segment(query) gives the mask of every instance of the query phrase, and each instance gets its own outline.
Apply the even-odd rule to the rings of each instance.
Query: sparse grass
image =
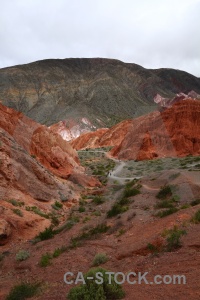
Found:
[[[107,262],[108,260],[108,258],[106,254],[104,253],[100,253],[96,254],[92,263],[92,266],[98,266]]]
[[[39,283],[21,283],[21,284],[14,286],[11,290],[9,294],[6,298],[6,300],[23,300],[34,297],[36,295],[37,295],[40,285]]]
[[[20,250],[16,255],[16,260],[19,261],[23,261],[29,258],[30,256],[30,255],[29,251],[25,250]]]

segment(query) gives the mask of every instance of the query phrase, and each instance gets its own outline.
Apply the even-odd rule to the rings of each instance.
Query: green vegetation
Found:
[[[108,260],[108,258],[106,254],[104,253],[99,253],[95,255],[92,265],[94,266],[98,266],[107,262]]]
[[[47,214],[41,211],[38,207],[34,206],[29,207],[31,206],[27,206],[24,208],[28,211],[31,211],[40,216],[45,218],[49,219],[49,214]]]
[[[200,199],[197,199],[191,202],[191,206],[195,206],[199,204],[200,204]]]
[[[23,214],[21,210],[19,209],[13,209],[12,211],[17,215],[21,217],[23,217]]]
[[[69,293],[67,297],[67,299],[72,300],[108,300],[106,299],[113,300],[122,299],[125,295],[125,294],[121,286],[114,281],[114,275],[111,275],[111,284],[109,284],[109,279],[107,273],[106,275],[107,270],[104,269],[99,267],[99,268],[89,270],[84,276],[85,284],[80,285],[72,288]],[[101,284],[96,283],[95,280],[86,279],[90,277],[95,278],[96,278],[96,274],[98,273],[102,274],[102,279],[103,283]]]
[[[172,195],[171,186],[167,185],[162,187],[161,188],[157,195],[155,196],[159,199],[166,199],[167,197],[171,197]]]
[[[200,210],[198,210],[192,218],[192,222],[196,224],[200,223]]]
[[[44,228],[46,229],[42,232],[40,232],[36,238],[37,238],[41,241],[50,239],[54,237],[55,233],[51,226],[47,228]]]
[[[9,294],[6,298],[6,300],[24,300],[35,296],[36,295],[37,295],[40,285],[39,283],[33,283],[35,284],[27,283],[21,283],[21,284],[14,286],[11,290]]]
[[[62,248],[56,248],[52,256],[54,258],[59,257],[63,252],[67,251],[67,247],[65,246],[60,247]]]
[[[24,206],[24,202],[15,200],[16,199],[11,199],[7,201],[12,204],[12,205],[18,207],[16,206],[20,207]]]
[[[63,205],[63,204],[58,201],[55,202],[55,203],[51,205],[53,209],[58,210],[62,209]]]
[[[94,195],[92,202],[96,204],[97,205],[103,204],[104,203],[104,199],[100,196],[96,195],[95,197]]]
[[[128,205],[129,205],[131,201],[128,198],[135,195],[140,194],[140,192],[138,188],[141,186],[139,185],[136,187],[130,187],[136,182],[134,181],[130,182],[132,183],[127,183],[126,185],[122,196],[121,199],[116,202],[107,213],[107,217],[110,218],[125,212],[129,209]]]
[[[182,229],[180,229],[176,226],[173,227],[175,228],[166,231],[165,233],[166,237],[167,244],[166,245],[166,250],[170,252],[177,249],[181,247],[181,237],[186,234],[186,231]]]
[[[160,211],[155,215],[161,218],[165,217],[178,211],[178,208],[174,207],[164,210]]]
[[[28,251],[24,250],[20,250],[16,255],[16,260],[19,261],[23,261],[29,258],[30,257],[30,253]]]
[[[47,254],[43,254],[41,258],[39,263],[40,267],[46,267],[51,264],[51,261],[52,257],[50,253],[45,253]]]
[[[71,240],[69,248],[75,248],[79,246],[83,240],[93,239],[97,238],[100,234],[105,233],[107,232],[110,227],[109,225],[108,227],[106,223],[102,223],[100,224],[99,224],[95,227],[88,230],[86,230],[81,234],[75,237],[71,238]]]

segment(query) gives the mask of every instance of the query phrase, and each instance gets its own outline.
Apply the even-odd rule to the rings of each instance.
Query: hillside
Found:
[[[182,71],[170,69],[149,70],[135,64],[125,63],[117,60],[96,58],[90,59],[73,58],[75,59],[52,59],[34,62],[29,64],[0,69],[0,99],[4,105],[11,107],[21,112],[40,123],[50,125],[66,119],[72,119],[78,123],[83,118],[88,118],[92,125],[98,127],[105,127],[113,125],[122,120],[140,115],[155,109],[154,97],[157,93],[164,97],[171,97],[180,92],[187,92],[193,90],[200,94],[200,79],[192,75]]]

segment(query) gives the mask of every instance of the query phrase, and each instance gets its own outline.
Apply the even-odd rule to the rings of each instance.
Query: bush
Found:
[[[196,224],[200,223],[200,210],[198,210],[195,214],[192,219],[192,222]]]
[[[23,261],[29,258],[30,257],[30,253],[28,251],[24,250],[20,250],[16,255],[16,260],[19,261]]]
[[[51,205],[53,209],[58,210],[62,208],[63,206],[63,204],[58,201],[55,202],[55,203]]]
[[[104,253],[99,253],[95,255],[92,265],[95,266],[99,266],[99,265],[104,263],[108,261],[108,258],[106,254]]]
[[[103,204],[104,202],[103,198],[99,196],[95,196],[92,201],[94,203],[97,205]]]
[[[9,294],[6,298],[6,300],[22,300],[33,297],[34,296],[37,294],[40,284],[38,283],[33,284],[27,283],[21,283],[20,285],[16,285],[16,286],[12,288]]]
[[[14,206],[16,206],[20,207],[24,205],[24,202],[18,201],[14,199],[11,199],[7,201],[13,205]]]
[[[23,214],[21,210],[19,209],[13,209],[13,212],[17,215],[21,217],[23,217]]]
[[[178,208],[174,207],[170,208],[159,212],[155,215],[158,216],[161,218],[165,217],[178,211]]]
[[[67,251],[67,247],[65,246],[60,247],[62,248],[56,248],[52,256],[54,258],[55,258],[61,255],[63,252]]]
[[[39,263],[40,267],[46,267],[51,264],[51,261],[52,257],[50,253],[45,253],[47,254],[43,254],[41,258]]]
[[[168,231],[167,236],[167,241],[166,250],[168,251],[172,251],[176,249],[181,247],[181,240],[180,242],[181,236],[186,234],[186,231],[181,229],[178,229],[177,226],[174,226],[174,228]]]
[[[159,199],[164,199],[170,196],[172,196],[171,186],[167,185],[163,187],[161,187],[161,188],[157,195],[155,196]]]
[[[107,217],[110,218],[122,213],[128,210],[128,207],[127,206],[123,206],[118,203],[115,203],[112,207],[107,213]]]
[[[200,199],[197,199],[191,202],[191,206],[195,206],[199,204],[200,204]]]
[[[109,276],[105,273],[109,271],[102,268],[97,268],[91,270],[84,275],[85,284],[72,288],[69,293],[67,297],[70,300],[107,300],[107,299],[112,300],[123,299],[125,294],[120,284],[115,283],[113,274],[112,276],[111,274],[111,284],[109,284],[108,277]],[[98,285],[95,281],[96,275],[99,271],[102,275],[103,283]],[[94,280],[86,279],[93,276]]]
[[[80,213],[85,212],[85,207],[83,206],[79,206],[79,209],[78,209]]]
[[[40,232],[36,238],[40,239],[42,242],[42,240],[46,240],[50,239],[54,237],[55,233],[52,228],[53,227],[47,227],[49,228],[44,228],[46,229],[42,232]]]
[[[140,192],[138,189],[134,188],[130,189],[131,188],[126,188],[124,191],[124,197],[129,197],[134,196],[141,193]]]

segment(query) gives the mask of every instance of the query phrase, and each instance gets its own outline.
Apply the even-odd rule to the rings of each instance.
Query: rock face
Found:
[[[70,145],[70,144],[63,140],[62,137],[46,127],[39,124],[28,118],[22,114],[12,109],[6,107],[0,104],[0,127],[5,130],[11,135],[12,135],[16,142],[34,157],[36,157],[39,162],[50,170],[51,172],[60,177],[67,178],[72,172],[76,171],[80,172],[84,170],[80,166],[77,154]]]
[[[9,223],[5,220],[4,219],[0,219],[0,246],[5,244],[10,236],[11,234],[11,227]]]
[[[80,136],[81,134],[89,132],[97,128],[95,127],[97,126],[92,125],[88,119],[86,118],[82,118],[78,120],[70,119],[63,121],[61,121],[49,127],[52,131],[57,133],[62,136],[63,139],[67,141],[70,141]]]
[[[182,92],[178,94],[173,98],[165,98],[158,94],[154,97],[154,102],[160,105],[160,107],[165,108],[171,107],[171,106],[177,102],[188,99],[192,99],[195,100],[200,99],[200,95],[193,91],[191,91],[187,94],[183,93]]]
[[[33,176],[32,171],[39,179],[43,178],[42,182],[48,181],[50,179],[45,179],[45,172],[49,176],[48,174],[57,176],[61,178],[70,180],[70,176],[81,172],[84,176],[84,168],[80,166],[79,160],[76,152],[69,143],[63,140],[61,136],[45,126],[39,124],[20,113],[10,108],[4,106],[0,103],[0,113],[1,143],[2,151],[8,159],[8,166],[9,164],[9,159],[14,161],[16,160],[21,162],[21,167],[27,170],[30,169],[24,182]],[[14,163],[12,170],[15,174],[18,166],[19,165]],[[86,177],[89,185],[91,186],[90,177]],[[29,182],[29,186],[35,183],[36,179]],[[7,176],[5,171],[3,175]],[[20,159],[18,157],[20,152]],[[99,184],[96,180],[97,186]],[[44,170],[40,170],[43,168],[44,166]],[[94,182],[93,178],[91,182]]]
[[[110,152],[110,154],[120,159],[133,160],[139,160],[152,159],[156,157],[174,156],[199,155],[200,153],[200,101],[189,99],[175,103],[172,107],[162,112],[154,112],[133,120],[128,132],[125,136],[120,145],[113,148]]]
[[[96,130],[98,131],[83,134],[79,137],[71,142],[71,145],[77,150],[89,148],[96,148],[110,146],[114,146],[119,145],[128,131],[130,126],[132,125],[132,120],[125,120],[114,126],[109,129],[105,128],[101,129]]]
[[[3,104],[22,112],[26,115],[38,122],[49,126],[68,119],[80,120],[86,117],[95,127],[109,127],[125,119],[132,118],[154,110],[155,104],[152,98],[158,93],[163,97],[172,97],[177,93],[182,92],[186,93],[192,90],[200,94],[200,79],[185,72],[171,69],[167,69],[149,70],[135,64],[121,62],[117,60],[109,59],[93,58],[95,59],[81,59],[45,60],[23,65],[6,68],[0,70],[0,98]]]

